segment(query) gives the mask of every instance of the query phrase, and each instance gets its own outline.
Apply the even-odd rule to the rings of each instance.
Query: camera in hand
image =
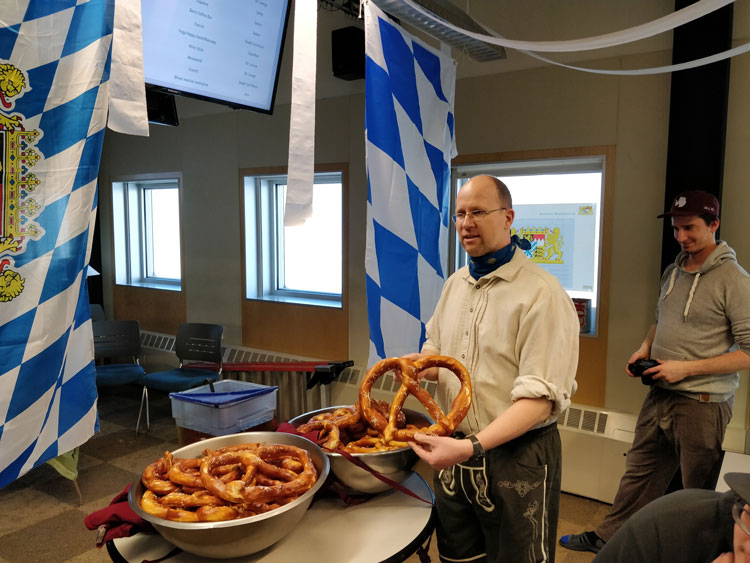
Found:
[[[657,360],[649,359],[639,359],[634,362],[629,364],[628,368],[633,375],[641,377],[642,384],[652,386],[655,382],[652,377],[652,374],[644,374],[645,371],[660,364]]]

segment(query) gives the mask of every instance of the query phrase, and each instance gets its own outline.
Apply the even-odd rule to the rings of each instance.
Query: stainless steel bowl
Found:
[[[320,447],[301,436],[279,432],[249,432],[207,439],[181,448],[171,453],[177,458],[187,458],[200,457],[205,448],[215,449],[236,444],[255,442],[297,446],[308,451],[318,472],[318,478],[312,488],[290,503],[274,510],[255,516],[220,522],[201,522],[195,523],[170,521],[150,515],[142,510],[138,502],[145,488],[140,479],[131,487],[128,498],[130,506],[141,518],[150,522],[166,540],[185,551],[202,557],[221,558],[230,558],[248,555],[267,548],[287,535],[303,517],[317,491],[324,483],[329,473],[330,463]]]
[[[371,468],[392,480],[401,483],[410,475],[419,459],[416,453],[409,447],[405,447],[390,451],[374,453],[353,453],[352,456],[367,464]],[[330,461],[331,473],[346,487],[352,492],[372,494],[382,492],[390,489],[390,485],[380,480],[367,471],[354,464],[340,454],[322,450]],[[429,426],[434,422],[427,415],[410,409],[402,409],[406,416],[407,423],[425,427]],[[292,419],[288,422],[296,428],[307,422],[310,418],[318,414],[333,411],[343,407],[339,405],[325,408],[303,414]]]

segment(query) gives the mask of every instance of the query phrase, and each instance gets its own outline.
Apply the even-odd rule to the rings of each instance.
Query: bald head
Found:
[[[509,209],[512,209],[512,196],[507,186],[500,180],[494,176],[486,175],[479,175],[471,178],[461,189],[463,189],[470,184],[475,185],[481,185],[485,187],[494,187],[498,196],[500,205]]]

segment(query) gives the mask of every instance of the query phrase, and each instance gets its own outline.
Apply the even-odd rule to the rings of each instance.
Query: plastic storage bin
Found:
[[[186,428],[213,436],[233,434],[259,425],[272,419],[275,411],[278,387],[233,380],[220,380],[213,383],[214,393],[207,384],[184,392],[170,393],[172,414],[178,427]]]

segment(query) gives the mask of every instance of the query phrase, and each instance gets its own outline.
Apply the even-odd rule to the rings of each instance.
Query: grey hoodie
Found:
[[[688,255],[682,251],[677,255],[675,263],[666,268],[661,281],[661,288],[656,316],[657,328],[651,350],[651,358],[663,360],[691,360],[711,358],[738,349],[750,354],[750,276],[737,262],[735,252],[724,241],[717,241],[717,246],[697,271],[689,272],[683,268]],[[717,374],[690,376],[676,383],[656,383],[661,387],[698,399],[700,394],[710,394],[711,403],[729,399],[737,389],[739,377],[737,372],[727,374]]]

